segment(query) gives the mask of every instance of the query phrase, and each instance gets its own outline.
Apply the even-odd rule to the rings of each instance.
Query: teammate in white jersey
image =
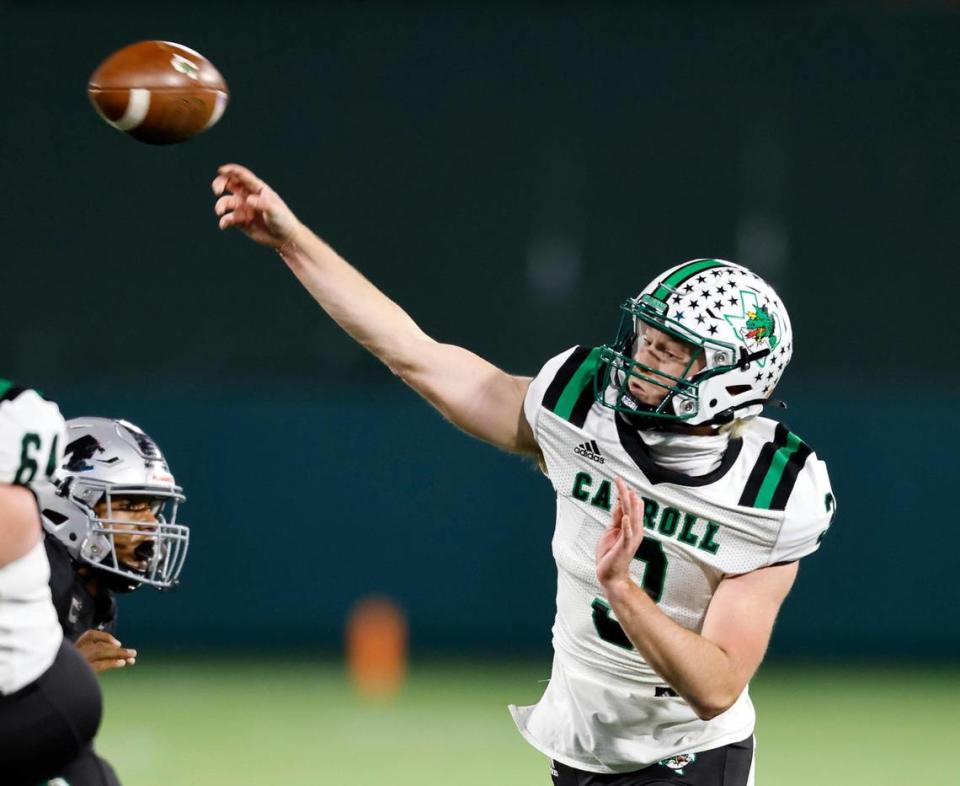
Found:
[[[434,341],[406,314],[298,220],[273,190],[245,167],[229,163],[212,182],[221,230],[235,225],[259,243],[273,247],[313,297],[339,325],[461,429],[503,449],[537,457],[558,494],[553,548],[558,570],[553,675],[537,706],[510,709],[523,736],[551,759],[557,786],[676,784],[739,786],[753,783],[753,709],[746,686],[762,660],[777,613],[797,574],[797,561],[817,548],[836,506],[824,466],[798,437],[760,414],[792,354],[792,332],[785,307],[771,287],[745,268],[719,259],[694,260],[666,271],[622,307],[621,329],[614,343],[603,347],[575,347],[549,361],[534,379],[507,374],[469,351]]]
[[[57,407],[34,392],[0,379],[0,781],[11,786],[35,786],[75,758],[92,739],[100,722],[101,704],[99,689],[92,670],[69,643],[64,642],[48,584],[50,571],[41,536],[40,514],[32,491],[41,491],[61,461],[66,427]]]

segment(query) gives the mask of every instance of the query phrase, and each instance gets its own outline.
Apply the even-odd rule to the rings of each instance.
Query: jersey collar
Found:
[[[623,415],[617,412],[613,413],[620,443],[637,466],[652,483],[668,483],[685,486],[705,486],[720,480],[727,472],[737,459],[742,448],[742,438],[731,438],[719,465],[713,470],[705,475],[693,476],[659,466],[652,457],[636,428],[629,425]]]

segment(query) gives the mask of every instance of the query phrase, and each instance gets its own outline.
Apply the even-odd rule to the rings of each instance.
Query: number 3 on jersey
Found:
[[[20,464],[14,479],[14,484],[23,485],[32,482],[36,477],[39,469],[38,460],[43,454],[43,441],[38,433],[29,432],[24,435],[21,443]],[[55,471],[57,459],[58,436],[54,435],[49,445],[43,474],[48,478]]]
[[[641,586],[655,602],[659,602],[663,592],[667,569],[667,559],[660,541],[645,536],[633,558],[646,563]],[[605,641],[627,649],[634,649],[622,628],[611,616],[611,608],[607,602],[600,598],[595,598],[592,603],[592,617],[598,635]]]

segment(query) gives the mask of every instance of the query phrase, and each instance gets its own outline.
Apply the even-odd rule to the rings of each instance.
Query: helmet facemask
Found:
[[[168,589],[176,585],[186,558],[189,542],[189,527],[176,523],[179,506],[186,499],[179,489],[165,490],[117,487],[104,488],[97,506],[88,506],[88,536],[80,551],[81,558],[99,570],[114,574],[141,584],[147,584],[158,589]],[[147,504],[150,516],[123,516],[128,500],[141,500]],[[105,508],[102,515],[97,515],[96,507]]]
[[[730,343],[698,335],[667,315],[667,305],[647,294],[634,299],[629,299],[620,306],[622,313],[617,338],[613,344],[600,347],[604,372],[595,378],[595,397],[600,404],[616,411],[656,419],[665,425],[669,422],[702,422],[702,387],[713,378],[737,368],[739,362],[737,348]],[[645,327],[653,328],[691,348],[690,356],[680,374],[674,375],[639,362],[636,357]],[[628,388],[632,378],[664,390],[664,398],[656,405],[645,404],[636,398]]]

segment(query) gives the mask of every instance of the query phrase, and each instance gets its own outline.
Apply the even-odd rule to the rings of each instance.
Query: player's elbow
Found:
[[[701,704],[693,706],[695,713],[700,720],[709,721],[724,713],[733,704],[724,706],[720,704],[713,705]]]
[[[711,720],[726,712],[736,703],[739,694],[731,690],[714,690],[689,702],[698,718],[705,721]]]

